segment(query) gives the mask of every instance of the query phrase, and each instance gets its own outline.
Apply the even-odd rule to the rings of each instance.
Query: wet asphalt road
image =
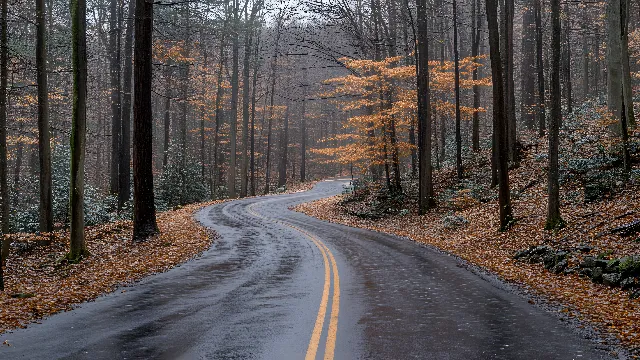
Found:
[[[573,331],[556,317],[528,303],[526,299],[505,289],[499,282],[487,280],[469,271],[456,259],[410,241],[387,235],[323,222],[289,210],[292,205],[341,193],[343,181],[321,182],[310,192],[246,199],[208,207],[196,215],[199,221],[217,231],[222,237],[202,256],[166,273],[152,276],[137,284],[83,305],[73,311],[55,315],[39,324],[0,335],[0,341],[8,340],[13,346],[0,346],[0,359],[301,359],[314,349],[318,360],[334,354],[335,359],[604,359],[608,355]]]

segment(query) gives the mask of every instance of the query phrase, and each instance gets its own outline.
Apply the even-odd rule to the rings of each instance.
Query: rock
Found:
[[[585,269],[589,268],[587,269],[595,268],[596,266],[596,258],[591,256],[588,256],[584,258],[583,261],[580,265],[581,268]]]
[[[627,289],[635,287],[636,283],[636,282],[635,278],[631,277],[629,277],[622,279],[619,285],[620,285],[620,287],[626,290]]]
[[[528,248],[530,249],[524,249],[517,251],[515,255],[513,257],[514,259],[519,260],[527,257],[530,256],[530,255],[532,248]]]
[[[583,268],[579,271],[579,275],[584,276],[591,278],[593,271],[593,269],[591,268]]]
[[[35,297],[35,295],[31,293],[16,293],[14,294],[10,294],[11,298],[23,299]]]
[[[602,275],[602,282],[606,285],[613,287],[615,287],[619,285],[621,281],[622,276],[618,273],[609,273]]]
[[[593,268],[591,275],[591,280],[595,283],[601,283],[603,279],[603,269],[599,267],[595,267],[597,268]]]
[[[594,249],[590,246],[585,244],[581,244],[575,249],[583,253],[588,253]]]
[[[555,254],[548,254],[543,258],[543,262],[545,269],[549,269],[548,270],[552,268],[556,265],[556,258]]]
[[[553,252],[553,250],[550,246],[546,245],[541,245],[535,247],[532,252],[532,255],[539,255],[543,256],[548,254],[549,253]]]
[[[563,259],[555,264],[555,266],[550,270],[555,274],[559,274],[563,272],[567,268],[568,264],[567,260],[565,259]]]
[[[640,297],[640,289],[635,289],[637,290],[632,291],[629,296],[630,299],[636,299]]]
[[[640,256],[627,256],[620,259],[619,269],[621,273],[627,276],[633,276],[640,275]]]
[[[615,273],[619,272],[619,270],[620,260],[616,259],[613,259],[608,261],[606,266],[605,267],[605,273]]]

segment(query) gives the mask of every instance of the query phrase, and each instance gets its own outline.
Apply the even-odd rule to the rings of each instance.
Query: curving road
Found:
[[[553,316],[510,291],[498,281],[478,276],[456,259],[398,237],[327,223],[287,209],[293,205],[333,195],[342,191],[343,181],[326,181],[303,193],[244,199],[208,207],[197,214],[198,220],[217,231],[222,237],[202,256],[168,272],[150,277],[136,285],[100,298],[73,311],[56,315],[38,324],[0,336],[0,341],[8,340],[13,346],[0,346],[0,359],[361,359],[606,359],[608,355]]]

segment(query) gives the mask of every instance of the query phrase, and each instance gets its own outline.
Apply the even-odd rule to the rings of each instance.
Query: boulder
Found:
[[[620,284],[619,284],[621,288],[626,289],[624,290],[629,289],[635,287],[636,283],[636,279],[632,277],[628,277],[621,280]]]
[[[581,244],[576,247],[576,250],[581,252],[584,253],[588,253],[594,249],[590,246],[585,244]]]
[[[545,269],[549,269],[548,270],[552,268],[556,265],[556,258],[555,254],[551,253],[546,255],[545,255],[543,259],[543,262]]]
[[[602,268],[600,267],[596,267],[595,269],[594,267],[591,273],[591,280],[595,283],[601,283],[603,279],[603,275],[604,273]]]
[[[622,277],[619,273],[608,273],[602,275],[602,280],[603,284],[613,287],[615,287],[619,285],[621,281]]]
[[[579,270],[579,275],[584,276],[591,278],[592,277],[593,269],[591,268],[583,268]]]
[[[586,256],[588,257],[585,257],[580,265],[580,268],[586,269],[590,269],[595,268],[597,264],[596,260],[598,260],[596,258],[591,256]]]
[[[566,259],[562,259],[562,260],[556,263],[551,270],[554,274],[559,274],[563,272],[567,268],[568,264],[567,260]]]
[[[620,259],[612,259],[608,261],[606,266],[605,267],[605,273],[615,273],[619,272]]]

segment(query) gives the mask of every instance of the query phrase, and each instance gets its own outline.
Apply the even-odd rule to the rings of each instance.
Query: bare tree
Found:
[[[492,72],[493,84],[493,112],[494,122],[493,124],[494,138],[497,148],[496,156],[497,164],[496,162],[499,191],[499,200],[500,228],[505,231],[510,225],[513,219],[510,197],[508,170],[508,143],[506,131],[506,119],[505,112],[506,108],[505,99],[505,95],[503,89],[504,82],[496,79],[503,79],[497,13],[497,0],[486,0],[486,10],[489,35],[490,55]]]
[[[86,24],[86,0],[71,0],[72,51],[73,87],[73,105],[71,139],[71,166],[70,189],[70,251],[67,257],[72,261],[78,261],[88,253],[85,240],[84,223],[84,173],[86,130],[87,71]]]
[[[51,179],[51,153],[50,140],[49,109],[47,75],[47,57],[46,34],[45,11],[45,4],[44,0],[36,0],[36,59],[38,94],[38,134],[39,166],[40,170],[39,174],[40,200],[39,219],[41,232],[49,232],[53,230],[52,180]]]
[[[133,228],[133,239],[138,241],[143,240],[158,233],[153,186],[153,133],[152,129],[153,125],[151,96],[152,86],[152,44],[153,22],[153,2],[149,0],[136,0],[135,17],[134,83],[134,122],[133,145],[134,195]]]
[[[559,0],[551,0],[552,36],[551,101],[551,115],[549,127],[549,159],[548,182],[548,211],[546,225],[546,229],[556,229],[563,226],[563,221],[560,214],[559,183],[558,153],[559,143],[559,128],[561,121],[561,99],[560,78],[561,42],[560,7]]]
[[[418,134],[419,162],[419,213],[424,214],[431,207],[433,200],[433,193],[431,155],[431,133],[430,104],[429,79],[428,34],[427,9],[427,0],[417,0],[417,43],[418,61],[416,69],[417,73],[418,113]]]

